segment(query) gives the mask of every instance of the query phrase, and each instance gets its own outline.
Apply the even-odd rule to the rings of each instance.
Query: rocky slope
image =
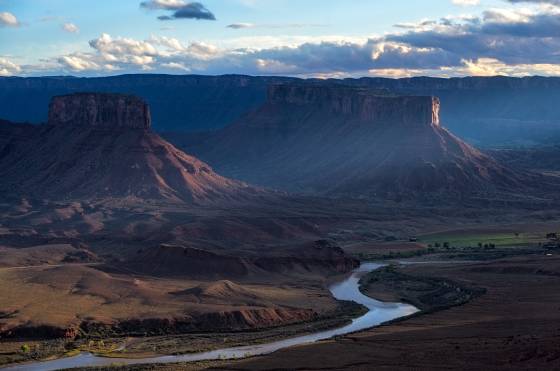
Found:
[[[15,147],[29,140],[34,134],[35,130],[35,126],[31,124],[15,123],[3,120],[0,120],[0,158],[6,154],[10,149]]]
[[[37,127],[27,140],[2,152],[0,159],[0,187],[6,192],[39,196],[52,199],[129,197],[198,203],[223,201],[245,197],[256,191],[243,183],[228,179],[217,174],[206,164],[176,148],[151,131],[151,118],[148,106],[139,98],[123,95],[84,93],[65,96],[55,97],[50,104],[49,123]]]
[[[448,194],[461,194],[469,192],[489,192],[501,189],[516,189],[522,185],[524,177],[513,172],[459,139],[440,125],[440,99],[428,96],[397,96],[383,91],[333,85],[285,84],[270,87],[267,102],[229,127],[217,133],[194,151],[225,174],[257,184],[295,191],[358,196],[414,195],[429,192],[444,192]]]
[[[173,277],[186,277],[198,279],[209,279],[238,278],[252,276],[264,276],[268,274],[320,274],[327,275],[346,273],[359,266],[359,262],[345,253],[340,247],[330,241],[319,240],[288,249],[279,248],[272,251],[260,252],[259,256],[250,256],[246,254],[228,255],[182,246],[164,244],[157,247],[152,247],[140,250],[128,260],[121,263],[130,271],[149,275]]]

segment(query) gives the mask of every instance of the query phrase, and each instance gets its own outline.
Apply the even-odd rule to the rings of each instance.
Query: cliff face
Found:
[[[36,128],[36,132],[30,139],[11,146],[0,159],[0,189],[7,193],[28,194],[53,199],[84,199],[114,197],[132,197],[194,203],[205,203],[229,200],[244,199],[256,190],[240,182],[225,178],[217,174],[205,163],[179,150],[149,130],[151,122],[149,108],[141,99],[131,96],[111,94],[91,94],[87,93],[56,97],[51,101],[48,125],[41,125]]]
[[[118,94],[82,93],[55,97],[50,102],[48,121],[49,125],[80,126],[91,126],[100,128],[117,129],[121,128],[148,130],[151,126],[151,117],[148,105],[141,99],[133,96]]]
[[[497,189],[518,188],[523,182],[520,175],[506,168],[453,135],[441,126],[439,117],[440,105],[439,99],[431,96],[400,96],[379,90],[333,85],[312,85],[293,84],[272,86],[267,102],[232,125],[219,132],[193,151],[224,174],[256,184],[292,191],[326,194],[365,196],[405,195],[413,198],[417,193],[444,192],[448,193],[493,192]]]
[[[337,115],[349,116],[361,120],[384,124],[421,125],[431,124],[439,126],[439,117],[440,103],[438,97],[422,96],[400,96],[392,95],[388,91],[363,88],[358,88],[342,86],[330,86],[295,84],[283,84],[281,85],[272,85],[268,92],[268,103],[275,105],[287,105],[304,106],[313,105]]]

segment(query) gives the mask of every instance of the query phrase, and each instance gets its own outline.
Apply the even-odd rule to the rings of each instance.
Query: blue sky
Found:
[[[387,1],[365,0],[203,0],[196,2],[175,0],[0,0],[0,75],[74,75],[93,76],[126,73],[242,73],[264,75],[273,74],[322,77],[431,75],[438,76],[480,75],[560,75],[560,0],[399,0]]]

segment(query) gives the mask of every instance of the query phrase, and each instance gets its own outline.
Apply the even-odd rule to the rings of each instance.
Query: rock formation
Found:
[[[174,147],[150,130],[151,121],[149,108],[142,100],[128,95],[82,93],[54,98],[50,105],[49,122],[36,128],[31,138],[4,151],[0,159],[0,187],[5,192],[23,194],[54,199],[68,199],[119,198],[128,197],[199,203],[239,199],[247,197],[257,191],[243,183],[225,178],[217,174],[206,164]]]
[[[332,85],[286,84],[271,85],[268,94],[268,103],[274,105],[298,106],[302,107],[312,105],[338,116],[352,117],[377,123],[411,125],[422,125],[428,123],[439,125],[439,117],[440,103],[438,98],[427,96],[401,96],[391,95],[388,91],[363,88],[356,88]]]
[[[194,151],[225,174],[257,184],[288,190],[338,195],[369,196],[406,195],[412,198],[419,193],[438,192],[461,194],[468,192],[492,192],[498,189],[515,189],[523,183],[521,177],[459,139],[441,126],[439,117],[440,103],[437,98],[429,96],[399,96],[383,91],[337,85],[286,84],[270,86],[267,102],[229,127],[219,132]]]
[[[142,100],[134,96],[119,94],[81,93],[72,95],[58,96],[54,97],[50,103],[48,123],[54,125],[90,126],[112,130],[122,128],[148,130],[151,126],[151,115],[148,105]]]

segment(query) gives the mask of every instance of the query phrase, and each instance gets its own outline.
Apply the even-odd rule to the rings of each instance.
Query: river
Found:
[[[350,324],[339,328],[277,341],[269,343],[229,348],[193,354],[154,357],[137,359],[119,358],[108,358],[96,356],[90,353],[82,353],[76,356],[48,361],[23,364],[6,368],[2,371],[44,371],[65,369],[78,367],[97,366],[105,366],[113,364],[142,364],[187,362],[224,359],[237,359],[252,356],[269,354],[282,349],[297,345],[307,344],[341,335],[347,334],[374,327],[389,321],[416,313],[418,309],[411,305],[400,303],[385,303],[363,295],[359,289],[359,280],[365,273],[381,268],[384,264],[374,263],[364,263],[349,276],[339,283],[333,284],[329,289],[334,297],[339,300],[353,301],[363,305],[369,309],[367,313],[353,320]]]

